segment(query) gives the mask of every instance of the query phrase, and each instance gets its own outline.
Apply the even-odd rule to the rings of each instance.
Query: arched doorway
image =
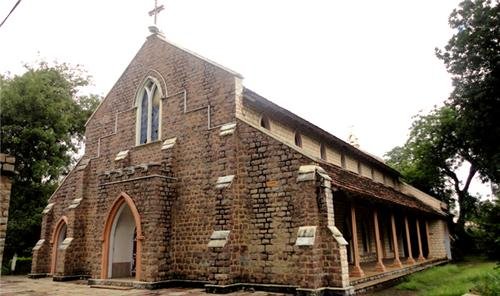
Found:
[[[114,220],[112,229],[110,235],[110,242],[108,270],[108,278],[116,278],[131,277],[134,265],[133,260],[135,256],[134,251],[135,223],[130,209],[126,203],[123,203],[120,208]]]
[[[52,240],[51,239],[52,247],[51,270],[51,274],[54,275],[56,271],[56,269],[58,258],[59,253],[58,251],[61,246],[67,235],[67,218],[64,216],[60,218],[60,219],[56,225],[55,230],[53,233]]]
[[[136,280],[140,280],[141,263],[141,253],[142,249],[141,240],[143,239],[141,227],[140,217],[133,201],[128,195],[122,193],[115,201],[108,215],[105,225],[103,236],[103,252],[101,268],[101,278],[115,278],[134,277],[135,275]]]

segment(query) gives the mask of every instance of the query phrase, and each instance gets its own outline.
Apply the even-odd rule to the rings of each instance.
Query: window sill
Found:
[[[137,148],[146,146],[154,144],[160,143],[163,141],[161,140],[156,140],[154,141],[142,144],[138,144],[132,148]]]

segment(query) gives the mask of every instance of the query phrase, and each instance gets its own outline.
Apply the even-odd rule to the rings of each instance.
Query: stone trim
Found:
[[[44,245],[45,241],[45,239],[41,239],[39,240],[38,240],[34,247],[31,249],[34,251],[38,250]]]
[[[52,209],[55,204],[55,201],[54,203],[50,203],[46,206],[42,212],[43,215],[44,213],[44,215],[49,213]]]
[[[169,149],[173,148],[176,143],[177,139],[175,136],[174,138],[170,138],[165,140],[162,144],[161,150]]]
[[[234,178],[234,175],[229,175],[225,176],[219,177],[216,183],[215,188],[218,189],[223,189],[231,186],[232,182]]]
[[[324,169],[319,166],[315,165],[304,165],[299,167],[297,182],[307,181],[311,181],[316,180],[316,173],[321,176],[324,180],[330,181],[332,180],[328,175]]]
[[[117,161],[122,160],[128,157],[129,153],[129,150],[122,150],[124,151],[120,151],[116,156],[114,160]]]
[[[77,171],[83,170],[87,167],[90,162],[90,159],[86,158],[88,159],[81,159],[75,169]]]
[[[214,231],[211,236],[209,242],[207,246],[210,248],[223,248],[226,244],[229,239],[230,230],[221,230],[219,231]]]
[[[348,244],[348,243],[343,236],[343,235],[340,231],[336,226],[328,226],[328,228],[331,232],[334,238],[340,246],[347,246]]]
[[[75,198],[68,207],[68,209],[74,209],[78,207],[83,199],[84,198]]]
[[[61,250],[65,250],[69,247],[71,243],[71,242],[75,239],[71,237],[66,237],[63,241],[60,247],[57,247]]]
[[[236,123],[229,123],[221,126],[219,135],[221,136],[232,135],[236,129]]]
[[[316,233],[316,226],[301,226],[300,228],[299,226],[297,233],[297,237],[295,245],[298,246],[313,246],[315,241]]]

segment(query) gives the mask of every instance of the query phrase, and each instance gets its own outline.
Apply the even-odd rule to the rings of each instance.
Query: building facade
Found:
[[[173,285],[202,285],[210,292],[223,292],[250,286],[260,289],[280,289],[301,294],[322,291],[351,295],[378,276],[404,274],[450,259],[446,210],[439,201],[400,181],[398,173],[376,158],[324,131],[244,87],[241,75],[169,42],[159,33],[152,33],[117,82],[86,124],[86,145],[84,155],[53,195],[44,211],[41,236],[33,251],[32,276],[51,275],[56,281],[88,276],[91,283],[126,284],[149,288]]]

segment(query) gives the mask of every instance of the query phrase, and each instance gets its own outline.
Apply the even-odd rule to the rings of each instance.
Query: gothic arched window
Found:
[[[137,132],[136,141],[138,145],[155,141],[160,138],[161,102],[162,92],[157,82],[151,78],[148,78],[140,91],[136,102],[137,110]]]

